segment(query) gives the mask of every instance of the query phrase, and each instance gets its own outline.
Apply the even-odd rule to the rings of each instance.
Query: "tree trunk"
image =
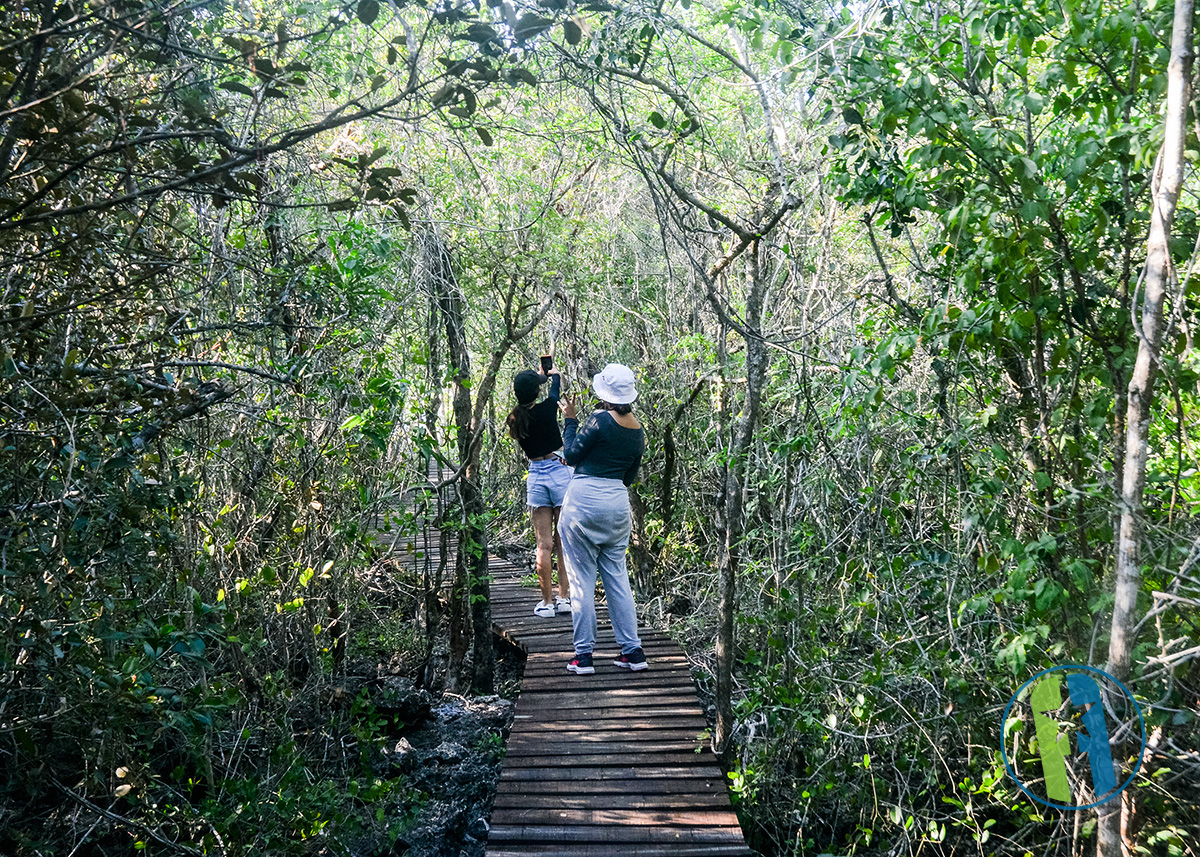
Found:
[[[725,488],[726,538],[719,569],[718,632],[716,646],[716,694],[717,718],[714,742],[722,752],[726,749],[734,724],[732,705],[732,677],[735,652],[734,621],[736,610],[736,580],[740,567],[745,526],[743,508],[745,475],[760,411],[762,388],[768,363],[766,345],[761,335],[763,299],[766,284],[760,270],[758,241],[750,247],[750,279],[746,302],[745,326],[746,332],[746,398],[742,417],[736,422]]]
[[[467,653],[472,643],[478,622],[474,616],[479,574],[478,567],[481,560],[486,574],[487,558],[485,536],[480,527],[482,498],[478,483],[478,457],[471,397],[471,370],[465,323],[464,301],[450,264],[449,254],[438,235],[429,235],[427,266],[446,337],[448,362],[454,385],[452,405],[457,433],[458,461],[454,464],[460,468],[458,484],[461,524],[454,576],[451,586],[449,618],[450,650],[449,683],[454,690],[460,691],[475,683],[466,673]],[[484,634],[488,665],[490,665],[490,626]],[[476,650],[481,644],[475,639]]]
[[[472,632],[472,659],[471,690],[478,694],[491,694],[494,689],[495,657],[490,608],[490,584],[487,531],[483,523],[486,519],[482,488],[479,444],[469,442],[472,448],[468,451],[469,461],[462,483],[466,525],[464,547],[469,545],[471,554],[465,559],[469,573],[467,584]]]
[[[696,399],[706,383],[707,378],[701,378],[693,387],[688,397],[676,408],[671,421],[665,428],[663,438],[664,460],[660,484],[659,506],[663,529],[662,538],[664,542],[673,531],[675,498],[674,493],[674,481],[677,457],[677,447],[674,437],[675,426],[680,422],[686,410]]]
[[[631,508],[631,535],[628,551],[632,561],[631,577],[635,594],[639,600],[649,597],[652,593],[656,595],[660,594],[654,584],[653,574],[656,562],[656,557],[646,530],[646,519],[647,513],[646,504],[637,490],[632,488],[628,491]]]
[[[422,576],[426,657],[422,685],[428,688],[437,687],[440,672],[436,655],[437,639],[441,628],[442,610],[440,597],[446,568],[449,564],[450,544],[446,530],[442,525],[444,513],[444,489],[438,489],[432,500],[435,504],[434,520],[438,528],[437,569],[434,569],[430,544],[429,521],[426,513],[419,541],[423,546]],[[426,366],[428,374],[430,394],[425,413],[425,424],[427,435],[423,440],[422,471],[425,480],[441,481],[441,463],[433,454],[438,442],[438,427],[442,390],[442,369],[440,355],[440,308],[437,299],[437,289],[431,288],[431,301],[426,333],[428,352]],[[431,474],[431,467],[436,461],[437,466]]]
[[[1125,449],[1117,548],[1115,595],[1107,671],[1121,680],[1129,674],[1140,583],[1139,543],[1142,533],[1142,503],[1145,485],[1149,426],[1156,369],[1163,331],[1166,290],[1174,274],[1169,251],[1169,240],[1179,194],[1183,183],[1187,116],[1193,52],[1194,0],[1177,0],[1174,13],[1164,142],[1160,160],[1162,168],[1154,191],[1144,274],[1144,291],[1136,361],[1128,384]],[[1131,852],[1121,832],[1129,829],[1128,803],[1114,800],[1099,807],[1097,857],[1120,857]]]

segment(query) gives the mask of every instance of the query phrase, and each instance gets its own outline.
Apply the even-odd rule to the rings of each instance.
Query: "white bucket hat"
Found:
[[[635,376],[631,369],[621,364],[610,363],[599,373],[593,376],[592,388],[601,400],[613,404],[630,404],[634,402],[638,395]]]

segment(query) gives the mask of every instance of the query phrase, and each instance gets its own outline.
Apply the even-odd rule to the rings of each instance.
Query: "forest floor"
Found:
[[[496,685],[501,694],[470,698],[446,692],[437,698],[424,690],[415,688],[410,678],[389,675],[371,683],[376,687],[373,701],[375,709],[402,726],[381,736],[374,763],[375,773],[382,778],[402,777],[412,799],[406,803],[404,827],[393,844],[371,836],[354,845],[353,852],[369,857],[393,854],[409,857],[483,857],[490,814],[521,679],[524,657],[512,647],[498,642]]]

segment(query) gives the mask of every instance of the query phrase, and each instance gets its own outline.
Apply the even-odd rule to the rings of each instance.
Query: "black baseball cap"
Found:
[[[513,384],[514,393],[519,404],[528,404],[533,402],[537,399],[542,381],[542,376],[534,370],[524,370],[515,376]]]

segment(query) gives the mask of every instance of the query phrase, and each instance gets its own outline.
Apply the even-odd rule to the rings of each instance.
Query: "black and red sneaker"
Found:
[[[641,648],[636,648],[630,652],[623,654],[613,662],[616,666],[636,671],[644,670],[648,668],[648,664]]]
[[[591,653],[578,654],[567,665],[568,670],[579,675],[594,674],[593,657]]]

